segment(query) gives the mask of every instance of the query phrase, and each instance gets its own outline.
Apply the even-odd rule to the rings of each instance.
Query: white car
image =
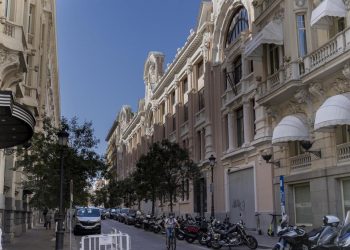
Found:
[[[73,216],[73,220],[72,222],[74,235],[76,235],[79,233],[94,233],[101,234],[101,213],[99,208],[96,208],[87,207],[83,208],[77,208]]]

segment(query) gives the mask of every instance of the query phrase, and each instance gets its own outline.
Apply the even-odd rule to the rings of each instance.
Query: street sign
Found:
[[[280,196],[281,212],[283,216],[285,213],[285,197],[284,182],[284,177],[282,174],[280,177]]]

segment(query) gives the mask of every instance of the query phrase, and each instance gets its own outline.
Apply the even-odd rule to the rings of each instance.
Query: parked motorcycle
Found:
[[[247,234],[245,231],[244,224],[242,220],[241,220],[236,224],[231,225],[228,229],[224,230],[219,230],[214,233],[213,238],[211,242],[211,247],[215,249],[219,249],[222,247],[230,247],[228,248],[244,245],[251,249],[255,249],[258,247],[258,243],[256,239],[252,236]]]

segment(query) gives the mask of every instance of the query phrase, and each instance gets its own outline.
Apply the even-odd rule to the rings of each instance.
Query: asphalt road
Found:
[[[165,250],[165,236],[161,234],[156,234],[152,232],[145,231],[142,229],[135,228],[134,226],[125,225],[114,220],[107,219],[102,221],[102,233],[107,234],[113,231],[113,229],[116,229],[131,236],[131,250]],[[190,244],[185,241],[177,241],[177,250],[197,250],[210,249],[197,243]],[[244,247],[231,248],[237,250],[247,250],[250,248]],[[76,237],[77,242],[80,242],[81,236]],[[225,247],[226,248],[221,248],[224,250],[229,249]],[[93,247],[92,250],[95,250]]]

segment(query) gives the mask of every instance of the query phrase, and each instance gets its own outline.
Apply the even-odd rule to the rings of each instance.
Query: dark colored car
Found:
[[[135,223],[136,214],[136,210],[130,209],[126,215],[124,221],[125,224],[130,225],[134,225]]]
[[[120,222],[124,223],[128,213],[130,209],[128,208],[122,208],[120,211],[119,215],[118,213],[118,219],[116,219]]]
[[[120,209],[118,208],[111,208],[110,211],[110,218],[116,220],[118,220],[118,215],[120,211]]]

